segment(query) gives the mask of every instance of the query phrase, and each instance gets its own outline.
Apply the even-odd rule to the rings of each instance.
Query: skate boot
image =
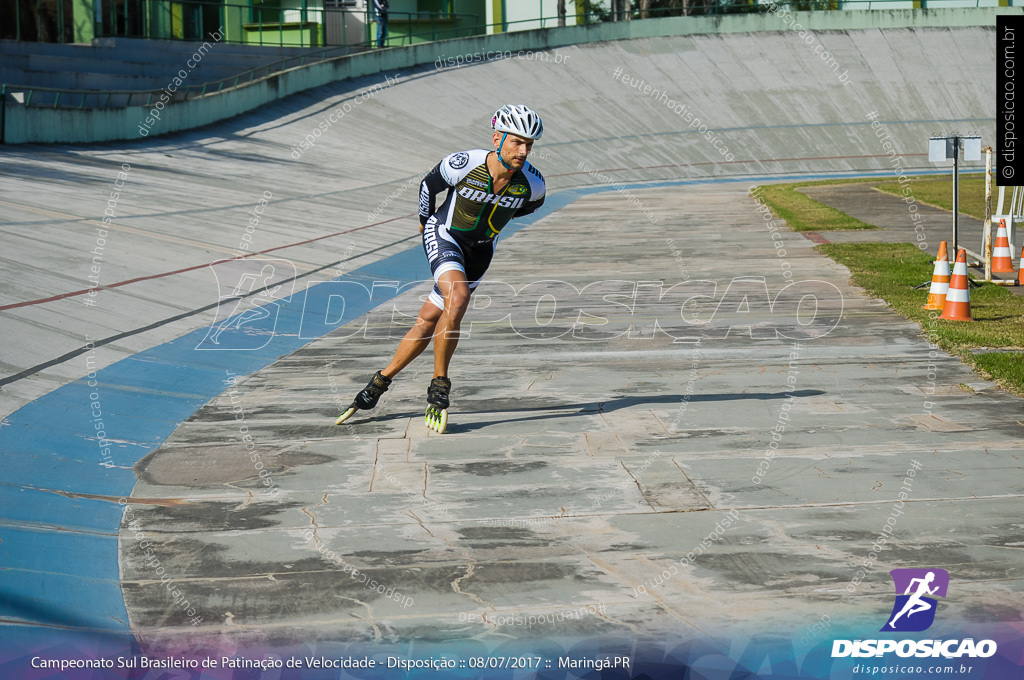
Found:
[[[451,381],[446,377],[437,377],[432,380],[428,390],[428,404],[425,415],[425,422],[427,427],[439,433],[444,433],[446,429],[448,416],[447,409],[450,405],[449,394],[451,387]]]
[[[359,392],[352,403],[347,410],[338,417],[335,424],[339,425],[352,416],[358,410],[367,410],[375,407],[383,393],[387,391],[392,381],[391,379],[384,377],[380,371],[377,371],[363,390]]]

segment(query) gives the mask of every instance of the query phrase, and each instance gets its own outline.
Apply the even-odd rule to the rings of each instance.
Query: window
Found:
[[[430,14],[447,16],[453,12],[453,0],[417,0],[417,10],[419,14]]]

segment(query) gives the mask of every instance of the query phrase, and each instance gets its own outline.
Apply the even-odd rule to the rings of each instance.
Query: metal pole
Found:
[[[954,173],[953,204],[953,252],[958,254],[958,226],[959,204],[959,189],[958,174],[960,138],[954,135]]]
[[[991,281],[992,247],[991,229],[992,223],[992,147],[985,147],[986,161],[985,203],[986,211],[986,217],[984,227],[984,240],[983,251],[985,270],[985,281]]]

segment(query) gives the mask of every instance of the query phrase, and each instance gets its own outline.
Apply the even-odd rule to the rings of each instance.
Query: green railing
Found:
[[[351,47],[337,47],[309,51],[303,54],[286,58],[218,80],[192,85],[182,84],[169,93],[168,87],[139,90],[113,90],[97,91],[39,87],[6,83],[0,85],[0,102],[10,101],[28,107],[71,108],[124,108],[132,106],[152,106],[166,94],[165,104],[176,103],[241,86],[286,70],[345,56],[362,50]]]
[[[226,34],[221,42],[281,46],[316,47],[369,44],[376,36],[369,34],[374,30],[373,17],[365,11],[311,5],[309,0],[286,4],[231,2],[216,0],[120,0],[109,3],[110,14],[97,29],[96,36],[203,41],[222,29]],[[390,12],[391,35],[399,34],[399,40],[388,45],[404,44],[403,37],[424,41],[463,37],[482,32],[478,15],[454,13],[410,13]],[[411,27],[419,24],[429,28],[417,32],[396,30],[403,25]]]
[[[95,38],[114,37],[204,41],[223,27],[229,35],[221,42],[306,47],[345,46],[371,42],[375,37],[375,22],[372,11],[327,7],[313,0],[297,0],[281,4],[243,0],[105,0],[99,17],[85,16],[81,0],[3,0],[0,4],[0,39],[45,42],[81,42],[83,33]],[[446,39],[486,33],[486,26],[477,14],[440,12],[390,12],[390,47],[410,42]],[[289,33],[298,33],[301,27],[313,32],[313,40],[291,41]]]

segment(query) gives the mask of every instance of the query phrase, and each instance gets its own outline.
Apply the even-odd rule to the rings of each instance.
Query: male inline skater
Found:
[[[434,338],[434,377],[428,389],[425,420],[428,427],[442,434],[447,426],[450,387],[448,369],[459,338],[459,331],[472,294],[490,264],[498,235],[511,219],[533,213],[543,204],[546,190],[543,176],[527,160],[533,144],[543,134],[543,123],[536,112],[523,105],[505,105],[495,113],[491,122],[493,151],[478,149],[454,153],[446,157],[425,176],[420,185],[419,210],[424,249],[435,281],[434,289],[420,311],[415,324],[403,338],[389,364],[375,374],[346,411],[337,418],[336,425],[344,422],[358,410],[374,408],[396,374],[421,353]],[[443,190],[448,192],[441,206],[435,210],[436,198]]]

